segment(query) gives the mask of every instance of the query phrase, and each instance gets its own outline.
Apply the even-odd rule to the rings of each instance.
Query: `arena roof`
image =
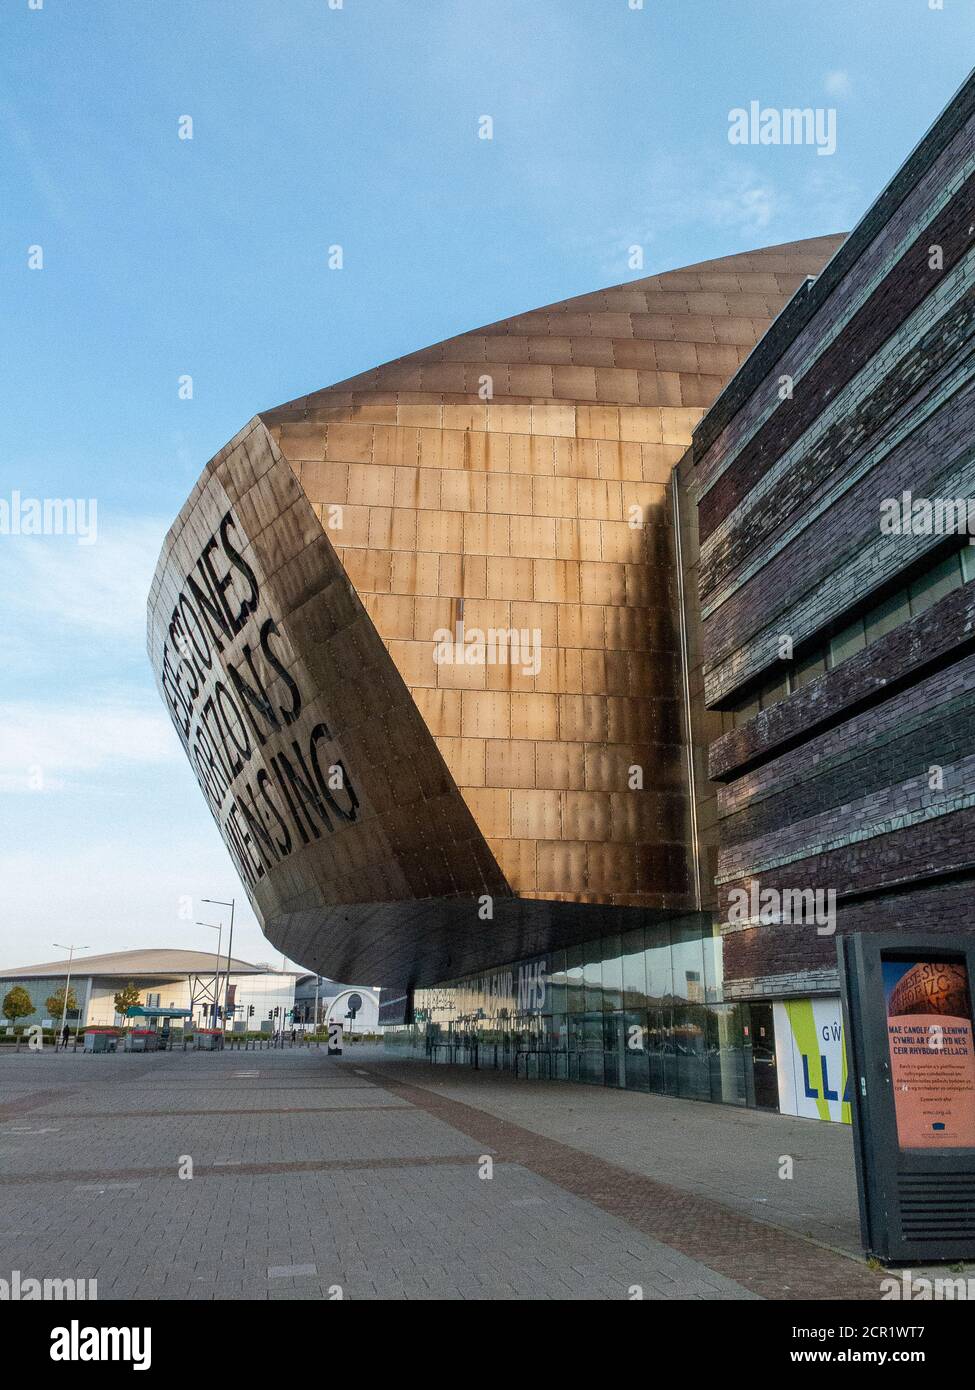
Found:
[[[218,970],[216,953],[190,950],[160,948],[122,951],[89,956],[78,955],[69,963],[72,976],[127,977],[209,975]],[[69,966],[67,959],[0,971],[0,979],[66,976]],[[297,971],[273,971],[264,965],[259,967],[233,957],[230,964],[231,974],[297,974]],[[222,973],[227,970],[226,955],[220,954],[219,968]]]

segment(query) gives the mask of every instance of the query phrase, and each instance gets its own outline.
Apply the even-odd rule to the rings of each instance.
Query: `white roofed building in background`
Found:
[[[68,1014],[72,1029],[98,1025],[111,1025],[120,1021],[113,996],[130,984],[139,992],[139,1004],[157,1008],[190,1009],[196,1025],[211,1025],[214,994],[222,1005],[229,962],[225,954],[190,950],[159,948],[75,956],[70,963],[70,987],[77,1001],[77,1014]],[[233,957],[229,963],[228,1019],[257,1030],[269,1017],[275,1026],[283,1026],[294,1006],[296,969],[274,970],[264,964],[255,965]],[[0,1004],[14,985],[26,989],[35,1008],[32,1014],[17,1020],[18,1026],[30,1026],[51,1017],[45,1002],[63,988],[69,972],[69,961],[61,960],[0,971]]]

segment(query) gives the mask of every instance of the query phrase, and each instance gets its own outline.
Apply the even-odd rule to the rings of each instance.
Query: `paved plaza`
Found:
[[[880,1275],[859,1260],[849,1131],[839,1126],[579,1085],[519,1082],[509,1076],[385,1059],[381,1050],[358,1045],[336,1059],[317,1049],[114,1055],[0,1053],[0,1277],[97,1279],[99,1298],[178,1299],[289,1298],[630,1299],[878,1298]],[[779,1177],[785,1158],[792,1160],[792,1178]]]

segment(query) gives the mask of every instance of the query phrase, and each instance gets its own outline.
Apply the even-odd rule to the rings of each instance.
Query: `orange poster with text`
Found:
[[[887,1021],[898,1138],[901,1148],[946,1148],[975,1147],[975,1042],[969,1009],[965,966],[931,961],[907,965],[888,996]]]

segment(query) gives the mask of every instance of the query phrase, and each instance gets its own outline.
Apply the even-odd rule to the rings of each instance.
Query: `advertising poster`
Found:
[[[849,1124],[851,1120],[850,1080],[847,1072],[840,1003],[838,998],[806,999],[777,1002],[773,1005],[780,1113]]]
[[[899,1145],[902,1149],[975,1148],[975,1053],[968,977],[964,964],[929,959],[922,961],[883,961],[888,1036]]]

